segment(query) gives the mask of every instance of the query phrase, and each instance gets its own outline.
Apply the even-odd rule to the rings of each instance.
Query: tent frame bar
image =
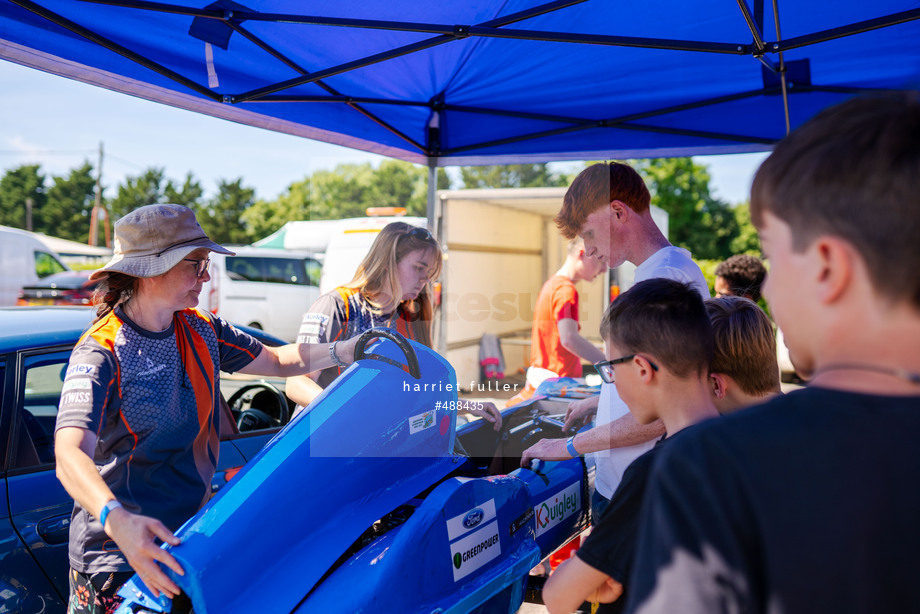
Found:
[[[309,16],[294,14],[201,9],[147,0],[79,0],[83,2],[177,14],[228,21],[262,21],[309,25],[345,27],[439,34],[453,37],[462,26],[411,22]],[[920,9],[913,9],[890,15],[788,39],[784,42],[766,42],[756,34],[754,45],[741,45],[746,50],[742,54],[752,53],[758,49],[775,52],[783,51],[920,19]],[[469,35],[494,37],[527,38],[538,40],[595,44],[618,44],[633,46],[628,41],[635,41],[637,46],[680,50],[684,47],[657,46],[669,42],[664,39],[562,34],[549,32],[519,30],[495,31],[495,24],[483,24],[479,26],[469,26]],[[762,31],[763,0],[755,0],[755,17],[748,11],[745,0],[736,0],[753,34]],[[513,20],[518,21],[568,7],[587,0],[562,0],[524,11],[525,16]],[[694,47],[689,50],[737,53],[737,45],[721,43],[697,43],[690,41],[670,41],[678,43],[686,43]],[[622,39],[621,43],[613,42],[617,39]],[[727,46],[736,50],[722,49]],[[548,38],[538,38],[541,34]]]
[[[35,3],[30,0],[9,0],[13,3],[83,38],[139,64],[188,88],[203,96],[215,101],[221,101],[221,96],[209,89],[159,64],[118,44],[113,41]]]
[[[282,53],[266,43],[259,37],[249,31],[241,25],[229,20],[227,24],[242,36],[294,70],[304,75],[310,75],[308,71]],[[419,143],[390,124],[369,111],[353,100],[343,101],[354,110],[406,142],[424,154],[426,149]],[[343,96],[338,90],[318,79],[315,84],[334,96]]]
[[[782,94],[787,132],[790,128],[788,90],[852,93],[877,90],[828,86],[802,86],[787,82],[783,53],[789,50],[920,19],[919,8],[785,40],[781,39],[777,1],[773,0],[776,34],[776,42],[764,42],[763,25],[764,0],[754,0],[753,15],[745,0],[735,0],[753,37],[753,44],[742,44],[567,33],[506,28],[511,24],[573,6],[588,0],[554,0],[529,9],[472,26],[324,17],[226,10],[198,9],[147,0],[81,0],[82,2],[177,14],[221,21],[276,60],[300,74],[294,78],[235,95],[222,95],[196,82],[30,0],[9,0],[15,4],[81,37],[182,85],[210,100],[227,104],[266,102],[311,102],[344,104],[428,157],[435,157],[517,142],[530,141],[593,128],[617,128],[748,143],[772,144],[774,140],[756,136],[734,135],[632,123],[645,119],[759,95]],[[441,98],[424,101],[395,101],[378,98],[347,96],[326,83],[324,79],[470,36],[583,44],[619,46],[744,55],[750,54],[780,78],[780,86],[715,98],[609,119],[595,119],[515,112],[445,103]],[[244,21],[277,22],[440,34],[433,37],[312,73],[243,26]],[[438,144],[421,144],[366,108],[367,104],[416,106],[429,108],[434,112],[448,111],[483,114],[562,123],[567,126],[441,150]],[[312,83],[328,92],[329,96],[280,95],[276,92]],[[778,54],[778,66],[764,55],[768,53]]]
[[[318,79],[325,78],[437,46],[462,38],[468,37],[468,26],[454,26],[451,34],[438,36],[383,52],[314,73],[311,77],[301,77],[261,88],[235,96],[231,96],[229,102],[233,103],[244,102],[283,90],[313,82]],[[587,0],[558,0],[487,22],[480,27],[499,27],[537,16],[586,1]]]
[[[868,20],[849,25],[791,38],[781,41],[774,42],[768,44],[769,50],[773,52],[786,51],[839,38],[863,33],[882,28],[901,24],[920,19],[920,9],[913,9],[882,17]]]

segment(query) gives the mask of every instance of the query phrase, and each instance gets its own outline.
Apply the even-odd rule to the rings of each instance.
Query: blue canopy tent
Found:
[[[332,2],[281,0],[148,2],[141,0],[0,0],[0,58],[137,96],[247,124],[329,142],[432,166],[746,152],[764,150],[820,109],[861,91],[920,89],[920,2],[903,0],[821,2],[816,0],[663,0],[651,3],[604,0],[469,0],[465,2],[339,0]]]

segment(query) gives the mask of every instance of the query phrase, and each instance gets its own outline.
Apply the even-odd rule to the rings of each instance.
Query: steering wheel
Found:
[[[368,330],[361,334],[355,346],[354,355],[355,361],[367,358],[382,361],[397,367],[406,372],[416,379],[421,378],[418,360],[414,350],[405,338],[399,334],[387,328],[377,327]],[[370,341],[376,338],[385,338],[394,342],[403,351],[408,364],[402,364],[385,356],[377,354],[365,354],[365,348]]]
[[[268,382],[263,381],[244,386],[238,390],[229,398],[227,402],[234,417],[236,417],[238,429],[242,432],[256,430],[285,425],[290,419],[290,412],[287,397],[276,387]],[[254,405],[260,405],[264,407],[263,399],[267,399],[269,405],[274,403],[276,411],[274,415]]]

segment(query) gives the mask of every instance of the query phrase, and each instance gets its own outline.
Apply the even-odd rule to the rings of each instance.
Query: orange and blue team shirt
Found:
[[[297,343],[328,343],[339,340],[349,339],[375,327],[383,327],[392,329],[408,339],[414,339],[411,328],[399,309],[392,313],[381,314],[368,302],[358,289],[342,286],[321,296],[317,300],[304,315],[297,339]],[[316,381],[323,388],[327,387],[344,369],[331,367],[321,371]]]
[[[88,328],[73,351],[64,380],[56,428],[79,427],[98,435],[94,460],[103,478],[128,511],[157,518],[174,531],[207,501],[218,458],[220,413],[218,384],[220,371],[233,372],[249,364],[262,350],[261,343],[208,312],[192,309],[177,312],[169,329],[156,333],[141,329],[118,308]],[[75,502],[70,531],[70,559],[72,568],[84,573],[126,570],[127,562],[96,519]]]

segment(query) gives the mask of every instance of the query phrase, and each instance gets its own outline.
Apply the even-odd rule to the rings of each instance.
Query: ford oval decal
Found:
[[[467,529],[471,529],[479,524],[482,520],[484,516],[484,511],[480,508],[475,508],[466,514],[462,522],[463,526]]]

